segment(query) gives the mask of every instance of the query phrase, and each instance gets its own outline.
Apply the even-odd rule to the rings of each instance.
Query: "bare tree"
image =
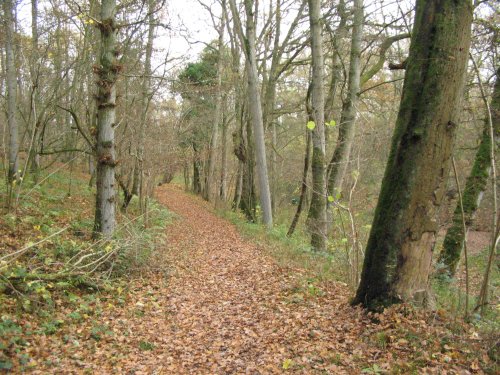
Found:
[[[11,189],[18,178],[18,127],[16,115],[17,107],[17,76],[15,64],[14,33],[14,5],[13,0],[5,0],[3,3],[4,12],[5,48],[5,54],[7,93],[7,112],[9,135],[8,169],[7,182]],[[10,197],[9,202],[10,205]]]
[[[263,222],[268,228],[272,228],[273,223],[270,191],[267,164],[262,111],[261,101],[258,83],[258,77],[256,55],[256,34],[254,4],[254,0],[245,0],[244,5],[246,16],[246,29],[244,33],[239,14],[234,0],[229,0],[231,10],[242,48],[246,58],[246,69],[248,84],[249,115],[252,123],[253,132],[255,144],[257,173],[259,178],[259,191]]]
[[[319,0],[309,0],[309,15],[311,35],[312,65],[312,85],[311,96],[312,116],[314,120],[314,126],[312,134],[312,197],[308,215],[308,223],[311,234],[311,246],[316,250],[325,252],[327,245],[326,186],[325,151],[324,95],[323,89],[324,69],[322,45],[322,37],[321,14],[320,15],[321,3]]]

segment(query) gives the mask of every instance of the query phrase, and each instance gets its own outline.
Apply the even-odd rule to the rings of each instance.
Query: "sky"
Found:
[[[201,52],[207,43],[217,38],[217,35],[208,12],[201,6],[197,0],[171,0],[167,2],[168,21],[172,26],[172,31],[169,35],[161,36],[156,43],[168,45],[173,56],[183,56],[192,60]],[[211,0],[206,1],[208,4]]]

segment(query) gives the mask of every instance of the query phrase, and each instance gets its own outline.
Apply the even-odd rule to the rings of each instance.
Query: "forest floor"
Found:
[[[167,228],[167,244],[155,252],[148,268],[133,274],[126,283],[107,293],[94,297],[76,296],[78,311],[84,311],[72,324],[69,319],[76,306],[62,302],[54,319],[64,327],[49,334],[32,334],[25,337],[24,352],[28,359],[22,368],[33,373],[219,374],[263,373],[346,374],[426,373],[445,374],[494,373],[498,370],[486,352],[487,344],[474,327],[456,319],[450,319],[445,311],[426,312],[407,306],[394,307],[381,314],[370,314],[348,303],[352,293],[343,283],[317,280],[305,269],[280,266],[266,249],[241,236],[234,225],[216,215],[208,204],[173,185],[165,185],[157,189],[157,200],[177,216]]]

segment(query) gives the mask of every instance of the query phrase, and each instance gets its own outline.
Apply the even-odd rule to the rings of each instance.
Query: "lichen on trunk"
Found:
[[[425,300],[433,250],[437,229],[436,213],[441,203],[448,177],[460,102],[469,47],[472,16],[472,4],[467,0],[417,0],[415,20],[401,103],[390,153],[366,250],[361,280],[354,302],[370,308],[376,308],[396,301]]]
[[[97,167],[96,182],[97,187],[94,232],[94,237],[102,236],[109,238],[113,235],[115,227],[115,197],[116,193],[115,182],[115,130],[114,130],[116,114],[116,80],[121,67],[117,61],[116,33],[117,29],[114,21],[116,6],[116,0],[102,0],[101,7],[101,20],[97,25],[100,31],[101,39],[100,56],[98,64],[94,66],[94,71],[98,77],[97,82],[98,91],[97,98],[97,104],[98,110],[96,150]]]

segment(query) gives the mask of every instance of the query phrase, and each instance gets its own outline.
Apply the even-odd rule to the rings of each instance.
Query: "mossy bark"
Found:
[[[437,231],[436,213],[442,201],[449,172],[459,107],[463,85],[470,42],[470,33],[472,17],[472,3],[467,0],[417,0],[415,20],[401,103],[390,153],[366,250],[361,281],[353,302],[373,309],[397,301],[425,300],[433,250]]]
[[[484,124],[484,128],[479,147],[475,156],[473,167],[467,179],[462,198],[465,223],[467,231],[472,224],[475,214],[481,202],[491,171],[491,141],[489,119],[487,114]],[[438,262],[443,265],[441,273],[450,277],[454,276],[460,259],[462,250],[464,246],[465,236],[462,220],[462,211],[459,203],[454,212],[452,225],[448,230],[445,237],[441,254]],[[490,107],[495,135],[497,138],[500,134],[500,67],[497,71],[497,75]]]
[[[324,98],[323,86],[324,74],[324,65],[322,47],[322,29],[320,13],[321,4],[319,0],[309,0],[309,15],[311,34],[312,68],[312,86],[311,93],[312,115],[314,120],[315,126],[312,132],[312,163],[311,167],[312,173],[312,196],[311,203],[308,215],[308,227],[311,233],[311,245],[314,250],[321,251],[325,251],[327,246],[326,184],[325,151]]]

